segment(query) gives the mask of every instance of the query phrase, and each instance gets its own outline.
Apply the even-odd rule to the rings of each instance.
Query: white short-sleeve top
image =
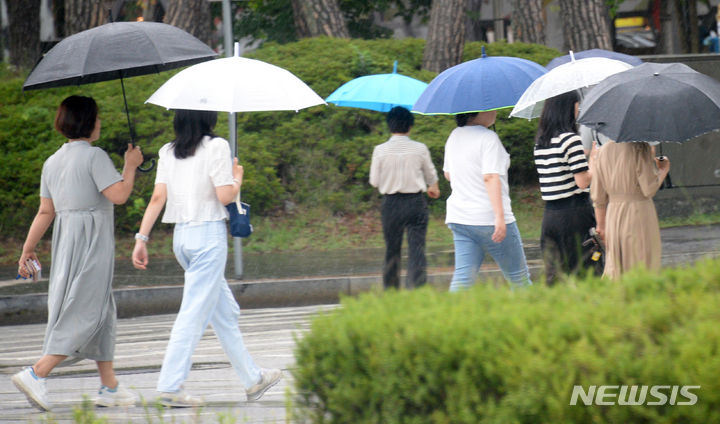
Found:
[[[516,221],[512,211],[508,183],[508,169],[510,165],[510,157],[496,133],[480,125],[473,125],[455,128],[446,142],[445,149],[443,170],[449,174],[452,192],[447,200],[446,215],[446,223],[483,226],[494,225],[494,213],[484,181],[484,174],[498,174],[501,182],[501,196],[504,214],[504,218],[506,225]]]
[[[197,148],[194,155],[183,159],[176,159],[171,142],[165,145],[159,150],[159,160],[155,184],[167,184],[167,199],[162,222],[167,223],[182,223],[216,221],[229,218],[226,209],[217,198],[215,187],[233,184],[232,165],[232,158],[228,142],[222,138],[205,136]]]

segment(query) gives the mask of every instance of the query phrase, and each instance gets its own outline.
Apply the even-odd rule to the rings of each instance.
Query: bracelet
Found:
[[[238,184],[240,187],[241,183],[240,180],[239,180],[235,178],[233,178],[233,182]]]
[[[140,240],[146,243],[149,241],[149,237],[144,235],[140,233],[136,233],[134,237],[136,240]]]

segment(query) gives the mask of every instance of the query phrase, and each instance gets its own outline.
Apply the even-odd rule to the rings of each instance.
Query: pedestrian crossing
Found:
[[[339,305],[315,305],[313,306],[244,310],[238,320],[246,345],[260,367],[284,369],[284,376],[280,383],[269,390],[261,400],[256,402],[245,402],[244,389],[240,383],[211,328],[206,330],[193,355],[193,367],[184,388],[190,393],[204,397],[209,405],[199,410],[187,409],[157,410],[154,405],[156,381],[175,315],[162,315],[131,318],[118,320],[115,356],[115,369],[121,384],[135,392],[145,401],[146,407],[138,406],[131,408],[96,408],[91,411],[113,423],[190,422],[287,423],[286,403],[290,397],[295,339],[308,330],[312,317],[335,309]],[[35,362],[41,354],[45,324],[0,326],[0,423],[55,422],[73,422],[73,410],[80,407],[84,396],[92,399],[100,385],[94,362],[85,360],[74,363],[65,363],[54,371],[47,383],[50,400],[54,406],[52,413],[42,413],[29,405],[25,398],[11,383],[10,377],[22,368]]]

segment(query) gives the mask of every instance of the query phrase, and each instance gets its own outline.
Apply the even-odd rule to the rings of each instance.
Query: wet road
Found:
[[[362,275],[376,275],[380,273],[384,254],[383,249],[353,249],[327,252],[309,251],[286,253],[243,254],[244,268],[243,279],[247,281],[269,279]],[[720,224],[713,225],[676,227],[661,229],[663,248],[662,266],[673,266],[684,263],[691,263],[703,257],[713,257],[720,256]],[[135,270],[128,261],[116,260],[114,287],[174,285],[182,283],[182,270],[173,258],[152,260],[148,272]],[[446,247],[431,247],[427,249],[428,272],[451,271],[454,263],[454,253],[451,245]],[[16,270],[14,266],[1,266],[0,271],[0,294],[13,294],[25,292],[47,292],[47,284],[22,284],[26,288],[12,289],[5,289],[1,286],[17,285],[16,281],[11,280]],[[528,261],[540,263],[540,255],[539,242],[532,240],[526,240],[524,246]],[[233,279],[232,258],[229,258],[227,277]],[[493,266],[492,259],[488,256],[486,262],[488,266]]]

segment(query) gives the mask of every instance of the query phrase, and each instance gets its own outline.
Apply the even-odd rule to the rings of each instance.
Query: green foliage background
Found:
[[[341,308],[313,320],[310,331],[298,339],[295,355],[296,415],[314,423],[613,423],[720,423],[720,355],[720,327],[716,326],[720,315],[720,260],[714,259],[687,268],[665,269],[658,273],[637,270],[616,281],[596,278],[571,280],[550,289],[541,282],[527,289],[515,291],[482,283],[462,294],[442,292],[428,288],[415,291],[388,292],[343,299]],[[696,405],[585,406],[580,400],[577,405],[569,405],[574,384],[587,391],[591,385],[695,385]],[[657,400],[648,393],[648,402]],[[669,387],[663,390],[670,398]]]
[[[263,216],[282,214],[291,206],[322,207],[335,214],[362,212],[378,205],[379,197],[367,182],[369,163],[373,147],[388,138],[383,113],[329,105],[310,108],[299,112],[245,113],[238,115],[238,153],[246,171],[242,197],[253,206],[253,213]],[[43,162],[66,141],[52,127],[57,106],[68,94],[92,95],[99,104],[103,130],[98,145],[108,151],[120,170],[122,163],[122,152],[126,149],[129,137],[119,80],[96,84],[23,92],[22,85],[28,71],[14,71],[2,66],[0,71],[0,179],[3,185],[0,195],[0,233],[6,236],[20,235],[28,226],[37,209],[40,174]],[[436,75],[421,69],[424,39],[376,40],[314,38],[281,45],[272,42],[247,55],[288,69],[308,84],[323,98],[347,81],[362,75],[391,72],[394,60],[399,61],[398,72],[428,82]],[[162,145],[172,140],[172,112],[143,102],[176,71],[125,80],[129,107],[138,142],[145,153],[155,154]],[[521,184],[536,181],[532,158],[532,141],[536,127],[534,121],[507,118],[507,112],[502,112],[495,127],[512,157],[511,184]],[[452,116],[418,116],[410,137],[428,144],[439,173],[441,169],[444,141],[454,126]],[[133,195],[128,203],[116,208],[116,222],[120,232],[135,232],[154,183],[154,172],[139,175]],[[488,55],[522,57],[544,65],[560,52],[540,45],[495,43],[487,45]],[[481,43],[467,43],[463,60],[480,57]],[[227,115],[221,114],[216,130],[219,136],[228,137]],[[441,178],[443,196],[449,195],[449,185]],[[435,213],[441,212],[445,202],[433,202]]]

